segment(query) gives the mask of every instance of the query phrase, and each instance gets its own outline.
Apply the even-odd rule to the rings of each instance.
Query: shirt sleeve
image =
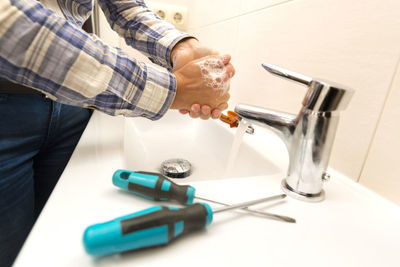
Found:
[[[122,0],[118,1],[98,0],[99,3],[112,29],[117,32],[120,36],[124,38],[127,44],[140,51],[149,58],[153,62],[172,71],[172,65],[170,61],[170,55],[174,46],[180,41],[191,36],[178,30],[172,25],[164,21],[156,14],[147,8],[143,0]]]
[[[173,100],[176,90],[176,78],[166,70],[154,67],[134,59],[119,49],[108,46],[95,36],[91,36],[67,21],[57,16],[50,10],[45,8],[38,2],[34,0],[0,0],[0,76],[14,82],[40,90],[54,100],[67,104],[85,107],[92,107],[111,115],[142,116],[153,120],[158,119],[167,111]]]

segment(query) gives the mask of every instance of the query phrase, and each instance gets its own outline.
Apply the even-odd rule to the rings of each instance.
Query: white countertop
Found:
[[[136,197],[113,186],[111,180],[114,171],[124,167],[123,139],[123,118],[113,118],[95,112],[67,167],[27,240],[14,265],[17,266],[231,266],[400,266],[400,207],[384,199],[331,169],[332,179],[325,185],[326,199],[319,203],[307,203],[289,198],[274,204],[267,203],[254,206],[266,211],[293,217],[297,220],[296,224],[285,223],[266,219],[237,211],[231,211],[215,215],[213,222],[206,230],[181,237],[166,246],[99,258],[94,258],[85,253],[82,243],[82,235],[87,226],[141,210],[160,203],[153,202]],[[280,183],[285,171],[272,174],[247,177],[200,181],[190,181],[190,185],[195,186],[197,195],[217,200],[233,203],[259,198],[281,193]]]

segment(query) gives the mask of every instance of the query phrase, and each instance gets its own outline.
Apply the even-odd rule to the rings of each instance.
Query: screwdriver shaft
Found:
[[[234,209],[238,209],[245,208],[249,206],[264,202],[281,199],[285,198],[287,196],[284,194],[279,194],[281,195],[277,195],[265,198],[255,200],[231,205],[221,208],[214,210],[213,211],[214,214],[217,213],[226,211]]]
[[[251,209],[247,207],[243,207],[245,208],[241,208],[241,210],[244,210],[251,213],[263,216],[267,218],[292,223],[296,223],[296,221],[295,219],[290,217],[262,211]],[[225,206],[231,206],[230,204],[224,203],[217,201],[195,196],[195,198],[217,204]],[[277,198],[280,199],[282,198]]]

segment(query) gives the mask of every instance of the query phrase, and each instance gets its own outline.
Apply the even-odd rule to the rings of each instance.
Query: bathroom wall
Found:
[[[306,88],[271,75],[261,68],[261,63],[268,62],[306,75],[328,79],[355,89],[356,92],[347,110],[343,111],[331,157],[330,166],[400,205],[400,180],[396,174],[400,172],[400,166],[398,158],[400,129],[400,62],[400,0],[323,0],[197,0],[155,0],[154,2],[168,3],[187,6],[189,11],[188,32],[197,37],[200,41],[217,49],[222,53],[232,54],[232,62],[236,69],[236,76],[232,79],[230,107],[232,110],[237,103],[245,103],[293,113],[298,113]],[[101,26],[102,37],[114,43],[117,39],[104,24],[104,19]],[[120,41],[119,45],[137,55]]]

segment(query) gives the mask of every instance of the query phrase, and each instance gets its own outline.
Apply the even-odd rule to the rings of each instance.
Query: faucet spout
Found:
[[[250,123],[258,125],[262,127],[267,127],[281,138],[285,144],[289,151],[293,133],[295,129],[296,123],[296,116],[292,114],[276,111],[254,106],[243,104],[239,104],[234,109],[237,114],[243,119],[244,119]]]

